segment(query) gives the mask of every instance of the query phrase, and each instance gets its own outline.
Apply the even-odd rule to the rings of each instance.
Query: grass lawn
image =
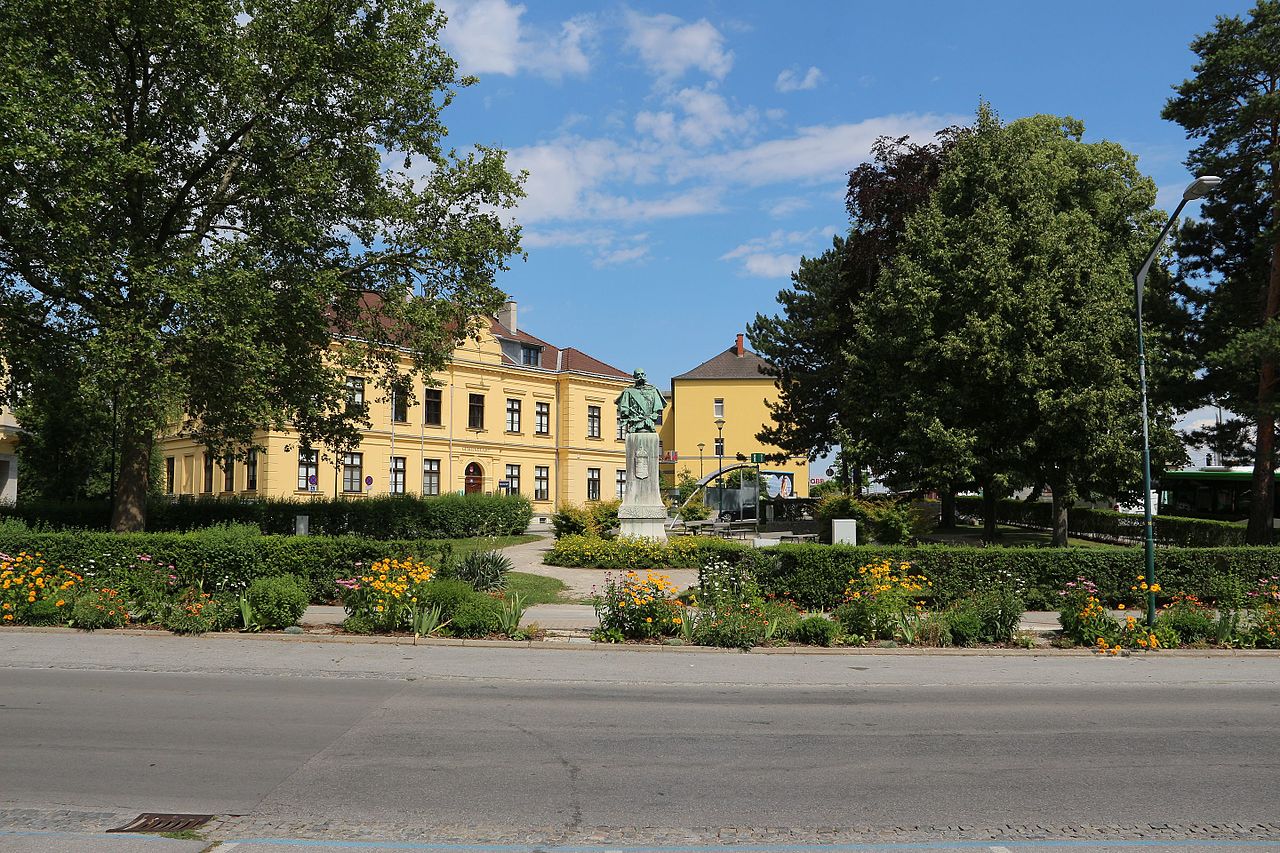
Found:
[[[568,595],[568,586],[562,581],[555,578],[521,572],[512,571],[507,576],[507,592],[518,593],[526,606],[541,604],[568,604],[591,603],[574,599]]]
[[[510,536],[481,537],[435,540],[430,540],[434,543],[451,545],[455,556],[462,556],[475,551],[495,550],[539,540],[542,536],[534,535],[514,535]]]
[[[1008,547],[1048,546],[1052,537],[1050,531],[1029,529],[1005,525],[997,525],[998,538],[993,544],[997,546]],[[942,544],[979,546],[982,542],[982,527],[977,525],[959,525],[955,528],[934,530],[926,539]],[[1090,548],[1116,548],[1125,547],[1085,539],[1069,538],[1068,545]]]

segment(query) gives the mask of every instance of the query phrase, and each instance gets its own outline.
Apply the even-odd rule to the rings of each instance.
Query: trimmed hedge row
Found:
[[[336,596],[336,579],[351,576],[381,558],[413,556],[425,559],[441,551],[441,543],[430,540],[378,540],[356,537],[262,536],[245,527],[224,527],[189,533],[158,533],[116,534],[84,531],[50,532],[17,532],[10,527],[0,531],[0,553],[15,555],[23,551],[41,554],[49,566],[63,565],[107,585],[125,573],[147,566],[174,573],[183,584],[198,585],[206,591],[246,586],[257,578],[293,574],[306,580],[311,601],[327,601]]]
[[[1109,603],[1132,599],[1131,587],[1145,568],[1143,549],[1043,548],[971,548],[948,546],[907,547],[780,545],[774,547],[744,551],[742,558],[765,592],[793,599],[801,607],[831,609],[841,602],[846,584],[858,567],[883,559],[911,562],[912,573],[925,575],[934,584],[930,591],[935,603],[947,605],[993,579],[1005,578],[1027,592],[1026,598],[1057,608],[1058,591],[1080,575],[1097,583],[1101,597]],[[1156,578],[1167,597],[1181,591],[1212,599],[1218,580],[1234,578],[1250,589],[1259,578],[1280,572],[1280,548],[1167,548],[1156,551]]]
[[[1245,546],[1245,528],[1229,522],[1172,516],[1154,516],[1154,538],[1159,544],[1186,547]],[[1143,540],[1144,516],[1076,506],[1068,511],[1068,529],[1070,534],[1100,536],[1122,540]],[[997,502],[996,516],[1000,522],[1046,528],[1052,528],[1052,504],[1040,501],[1034,502],[1007,499]],[[965,496],[957,498],[957,509],[969,515],[982,516],[982,498]]]
[[[350,535],[383,540],[461,538],[483,535],[511,535],[523,532],[533,518],[529,500],[519,495],[449,495],[430,497],[407,495],[354,498],[275,499],[207,498],[169,500],[157,497],[148,500],[147,525],[150,532],[187,531],[228,523],[255,525],[266,534],[294,534],[296,515],[309,515],[309,532],[314,535],[331,536]],[[13,516],[32,526],[54,529],[108,530],[110,521],[110,503],[103,501],[70,503],[28,502],[0,506],[0,519]]]
[[[663,542],[622,537],[611,539],[580,535],[567,535],[557,539],[553,548],[544,555],[544,563],[549,565],[620,570],[669,568],[699,568],[714,559],[736,560],[750,548],[743,543],[714,537],[679,537]]]

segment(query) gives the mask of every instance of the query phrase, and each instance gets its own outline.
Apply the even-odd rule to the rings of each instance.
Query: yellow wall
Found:
[[[698,442],[703,442],[702,469],[707,475],[716,470],[715,440],[718,435],[714,403],[717,398],[723,399],[725,465],[733,464],[737,453],[743,453],[749,458],[752,453],[777,454],[781,449],[760,442],[755,436],[764,425],[773,422],[765,400],[777,402],[777,390],[771,378],[755,379],[678,379],[674,381],[670,415],[664,418],[664,430],[670,424],[671,444],[663,447],[678,452],[678,461],[674,466],[675,473],[687,469],[696,477],[700,471]],[[808,497],[808,458],[796,457],[783,464],[770,462],[761,464],[761,471],[792,472],[796,497]]]
[[[6,407],[0,406],[0,502],[9,503],[16,501],[17,494],[18,466],[16,451],[19,438],[19,430],[12,411]]]
[[[615,498],[616,471],[625,468],[624,442],[616,437],[616,397],[629,380],[503,364],[498,340],[485,333],[480,342],[470,341],[456,350],[448,367],[432,376],[441,392],[441,425],[424,423],[424,384],[417,383],[405,423],[392,423],[392,405],[386,393],[365,376],[365,395],[371,423],[356,451],[362,454],[361,493],[345,493],[342,472],[333,455],[321,449],[316,496],[385,495],[391,493],[391,458],[405,458],[405,493],[422,495],[424,460],[439,460],[440,493],[463,491],[466,466],[474,462],[482,468],[484,493],[498,491],[509,464],[520,466],[519,492],[534,500],[536,467],[548,468],[549,499],[534,501],[535,516],[550,514],[560,502],[583,503],[587,498],[588,468],[600,469],[600,499]],[[244,460],[235,463],[234,494],[305,498],[312,493],[298,490],[298,444],[295,433],[259,433],[257,491],[247,492]],[[172,437],[162,442],[162,455],[174,458],[176,494],[203,494],[203,448],[184,438]],[[469,395],[484,395],[484,429],[469,427]],[[548,436],[536,434],[536,403],[549,403],[552,417]],[[520,400],[520,430],[507,432],[506,400]],[[591,405],[600,407],[600,438],[588,437],[588,412]],[[215,467],[212,494],[225,494],[221,468]],[[372,486],[364,486],[363,477],[373,477]]]

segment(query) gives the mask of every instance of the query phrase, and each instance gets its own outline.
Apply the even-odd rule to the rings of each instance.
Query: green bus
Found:
[[[1253,472],[1251,467],[1207,467],[1166,472],[1159,480],[1158,513],[1162,515],[1204,518],[1231,521],[1247,521],[1250,511]],[[1275,494],[1277,518],[1280,518],[1280,487]]]

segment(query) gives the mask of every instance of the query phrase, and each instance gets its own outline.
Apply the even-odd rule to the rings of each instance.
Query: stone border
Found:
[[[748,651],[703,646],[629,643],[600,643],[581,637],[552,637],[542,640],[500,640],[445,638],[419,638],[416,642],[410,637],[310,633],[296,634],[250,632],[212,632],[195,637],[184,637],[193,641],[246,639],[255,641],[412,646],[445,646],[479,648],[521,648],[539,650],[588,652],[610,651],[780,655],[855,655],[977,657],[1105,657],[1088,648],[1063,649],[1051,647],[1037,647],[1032,649],[952,647],[948,648],[918,647],[831,647],[809,646],[754,647]],[[1120,656],[1134,657],[1221,658],[1280,658],[1280,649],[1162,649],[1155,652],[1127,651]],[[68,627],[11,626],[0,628],[0,638],[7,632],[54,634],[100,634],[110,636],[155,637],[182,637],[164,629],[100,629],[90,632]]]

